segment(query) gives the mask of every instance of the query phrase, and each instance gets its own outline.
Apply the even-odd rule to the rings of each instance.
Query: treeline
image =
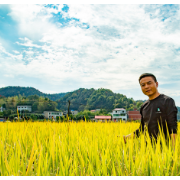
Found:
[[[141,105],[143,104],[143,101],[135,101],[131,98],[127,98],[125,95],[118,93],[113,93],[111,90],[107,89],[99,88],[101,89],[96,90],[92,88],[90,89],[81,88],[77,90],[66,94],[65,96],[56,101],[58,103],[58,107],[56,108],[63,110],[67,110],[68,106],[68,104],[63,102],[68,102],[70,99],[70,105],[71,109],[80,111],[96,109],[105,109],[110,112],[111,111],[115,108],[124,108],[127,110],[132,110],[136,109],[139,110]]]
[[[43,97],[45,97],[51,100],[55,101],[59,99],[65,95],[66,93],[49,94],[43,93],[36,89],[32,87],[27,87],[11,86],[7,86],[9,87],[0,88],[0,96],[10,97],[14,96],[18,96],[19,95],[27,97],[33,95],[37,95]]]
[[[72,92],[67,93],[51,94],[47,94],[43,93],[36,89],[31,87],[18,87],[8,86],[10,87],[0,88],[0,97],[4,99],[6,102],[6,107],[9,109],[14,109],[18,103],[27,103],[31,105],[32,105],[33,111],[39,111],[39,112],[47,109],[49,110],[56,109],[56,108],[60,110],[67,110],[68,106],[68,100],[70,100],[71,104],[71,109],[81,111],[93,109],[105,109],[109,111],[117,107],[121,107],[126,109],[129,110],[133,110],[134,108],[139,109],[143,101],[135,101],[131,98],[127,98],[125,95],[118,93],[113,93],[111,90],[107,89],[103,89],[103,88],[96,90],[92,88],[90,89],[81,88]],[[5,103],[0,102],[1,105]],[[34,102],[31,101],[33,100]],[[53,101],[54,103],[51,102]],[[57,102],[57,107],[56,105]]]
[[[125,108],[127,111],[137,109],[138,111],[143,103],[144,102],[140,100],[136,101],[131,98],[127,98],[125,95],[118,93],[113,93],[111,90],[107,89],[99,88],[101,89],[96,90],[92,88],[90,89],[80,88],[80,89],[67,93],[57,101],[54,101],[46,97],[41,96],[37,95],[22,96],[21,94],[15,96],[9,97],[0,96],[0,108],[1,106],[6,109],[3,114],[1,112],[0,116],[6,116],[12,115],[17,113],[17,106],[20,105],[31,105],[32,107],[32,112],[37,114],[37,118],[41,117],[38,115],[42,115],[43,111],[64,111],[68,109],[68,101],[70,101],[70,110],[75,110],[79,111],[77,119],[86,114],[89,113],[89,117],[95,115],[91,112],[89,110],[101,109],[101,112],[103,109],[103,115],[107,114],[116,108]],[[178,119],[180,119],[180,107],[176,107],[178,108]],[[79,114],[82,113],[83,111],[83,114]]]
[[[113,93],[111,90],[107,89],[100,89],[96,90],[92,88],[90,89],[81,88],[77,90],[72,92],[67,93],[65,96],[60,98],[59,100],[55,101],[50,100],[49,98],[37,95],[24,96],[20,95],[21,94],[11,97],[5,97],[1,96],[0,99],[0,107],[1,105],[5,108],[11,110],[16,110],[18,104],[19,105],[31,105],[32,107],[32,111],[34,112],[41,113],[44,111],[49,110],[53,111],[58,110],[64,111],[68,109],[68,101],[70,101],[70,110],[75,110],[80,111],[98,109],[104,109],[110,112],[115,108],[124,108],[127,110],[133,110],[134,108],[139,109],[143,101],[135,101],[131,98],[128,98],[124,95],[117,93]]]
[[[17,106],[20,105],[31,105],[32,107],[32,111],[38,113],[42,113],[44,111],[48,110],[53,111],[57,110],[56,107],[57,107],[57,103],[56,102],[51,100],[47,98],[42,97],[37,95],[32,95],[27,97],[19,95],[18,96],[8,97],[0,97],[0,106],[1,106],[7,110],[10,110],[16,112],[17,110]]]

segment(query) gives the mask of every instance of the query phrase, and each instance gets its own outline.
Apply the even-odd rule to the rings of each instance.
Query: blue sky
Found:
[[[120,5],[112,4],[92,5],[86,4],[82,5],[78,4],[55,4],[51,5],[35,4],[2,4],[0,7],[0,68],[1,76],[0,87],[11,86],[27,86],[34,87],[45,93],[56,93],[73,91],[79,88],[107,88],[117,93],[121,93],[136,100],[140,98],[144,100],[148,98],[142,93],[138,82],[138,78],[142,73],[149,72],[155,74],[159,83],[159,92],[170,96],[174,98],[177,105],[180,106],[180,73],[179,69],[180,65],[180,5],[162,4],[155,5],[149,4]]]

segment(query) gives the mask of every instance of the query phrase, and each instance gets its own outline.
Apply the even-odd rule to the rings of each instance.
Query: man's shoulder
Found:
[[[164,94],[160,94],[160,96],[157,100],[157,101],[161,100],[160,101],[164,100],[163,101],[164,106],[165,104],[169,104],[170,102],[170,104],[174,103],[174,99],[169,96],[168,96]],[[141,105],[140,112],[142,112],[143,108],[150,103],[150,100],[149,99],[147,100]]]
[[[162,94],[161,95],[160,103],[161,101],[160,105],[161,103],[161,105],[165,110],[166,111],[170,110],[175,108],[175,111],[177,111],[177,107],[176,107],[174,99],[172,97]]]
[[[149,103],[149,100],[147,100],[141,105],[140,112],[141,112],[144,107]]]
[[[162,100],[163,98],[165,101],[166,102],[173,101],[175,100],[171,97],[164,94],[160,94]]]
[[[145,101],[141,106],[142,107],[149,103],[151,101],[149,99]]]
[[[168,96],[163,94],[162,99],[163,97],[164,103],[165,104],[163,104],[165,108],[167,113],[170,111],[172,112],[172,111],[177,113],[178,111],[177,107],[176,107],[174,99]]]

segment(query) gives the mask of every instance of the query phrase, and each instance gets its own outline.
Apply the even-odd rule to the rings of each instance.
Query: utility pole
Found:
[[[69,110],[70,106],[70,100],[68,100],[69,105],[68,106],[68,118],[70,114]]]

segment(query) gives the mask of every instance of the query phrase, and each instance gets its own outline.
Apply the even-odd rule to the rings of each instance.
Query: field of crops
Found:
[[[140,138],[133,140],[129,140],[127,144],[123,143],[122,135],[126,135],[132,132],[139,127],[139,123],[98,123],[84,122],[74,123],[30,122],[0,123],[0,176],[40,175],[47,176],[51,175],[72,176],[119,176],[123,175],[127,176],[138,175],[180,175],[180,154],[179,150],[180,144],[179,135],[178,133],[175,151],[169,146],[165,145],[165,142],[162,142],[162,146],[158,143],[154,149],[149,142],[146,147],[143,134]],[[117,137],[118,134],[122,137]]]

